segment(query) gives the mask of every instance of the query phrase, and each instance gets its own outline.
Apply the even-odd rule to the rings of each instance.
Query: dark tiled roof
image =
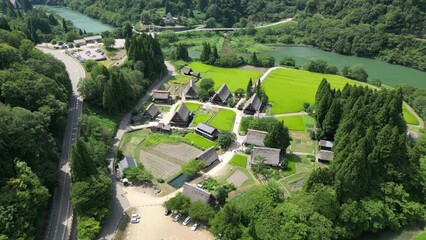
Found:
[[[204,132],[209,134],[213,134],[217,129],[208,125],[204,123],[199,123],[196,128],[196,129]]]
[[[175,114],[179,115],[180,119],[182,119],[182,121],[187,121],[191,114],[191,112],[187,107],[186,105],[182,103],[179,107],[175,113]]]
[[[258,156],[263,156],[265,159],[265,164],[276,166],[278,166],[280,162],[281,158],[280,153],[281,149],[262,147],[254,147],[251,157],[252,164],[253,163],[255,163],[255,158]]]
[[[155,117],[160,113],[158,109],[155,104],[151,103],[147,108],[145,111],[145,114],[147,114],[153,118]]]
[[[197,187],[189,184],[188,183],[184,183],[183,188],[183,194],[191,199],[192,202],[198,201],[199,200],[207,204],[208,203],[210,202],[211,198],[211,193],[206,190]]]
[[[200,77],[200,73],[195,71],[191,71],[191,73],[190,74],[195,77],[199,78]]]
[[[198,95],[199,90],[198,88],[195,84],[193,80],[191,79],[188,84],[185,88],[183,92],[184,95],[187,95],[190,90],[192,89],[195,93],[196,94]]]
[[[205,166],[209,166],[215,161],[219,159],[218,155],[214,148],[215,147],[210,147],[210,148],[206,150],[198,156],[195,158],[198,160],[200,160],[204,162]]]
[[[254,94],[249,98],[245,104],[243,109],[245,109],[251,105],[254,110],[257,111],[260,109],[261,103],[261,102],[256,93]]]
[[[190,74],[192,71],[192,69],[187,66],[184,66],[182,69],[183,74],[187,75],[191,75]]]
[[[319,142],[319,146],[321,147],[325,147],[332,148],[333,146],[333,142],[325,140],[320,140]]]
[[[162,100],[168,100],[170,95],[170,92],[169,91],[165,91],[155,90],[152,94],[152,98]]]
[[[248,128],[246,137],[244,141],[244,144],[257,146],[262,147],[264,147],[264,139],[268,133],[268,132],[261,131],[257,130],[249,129]]]
[[[332,151],[320,150],[318,154],[317,153],[317,158],[321,160],[330,161],[332,161],[334,157],[334,153]]]
[[[220,100],[224,102],[227,100],[231,93],[231,92],[225,83],[224,83],[214,95],[213,98],[219,97]]]
[[[135,160],[133,158],[125,156],[119,163],[118,166],[118,174],[119,172],[120,176],[123,176],[123,173],[126,168],[133,167],[137,166],[137,164]]]

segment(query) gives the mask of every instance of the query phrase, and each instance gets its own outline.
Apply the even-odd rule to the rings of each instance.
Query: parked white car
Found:
[[[199,226],[199,224],[197,221],[196,223],[192,225],[191,229],[192,231],[196,231]]]
[[[184,227],[185,226],[189,224],[191,222],[191,218],[189,216],[186,218],[185,219],[183,222]]]

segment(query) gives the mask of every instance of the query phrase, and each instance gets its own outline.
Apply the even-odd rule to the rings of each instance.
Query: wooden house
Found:
[[[193,113],[187,108],[185,104],[182,103],[174,114],[170,122],[171,125],[174,126],[183,127],[187,127],[192,119],[193,117]]]
[[[253,115],[260,111],[262,104],[261,100],[259,98],[255,92],[246,102],[243,108],[243,113]]]
[[[212,98],[212,102],[216,104],[222,105],[226,105],[226,102],[231,95],[232,95],[231,92],[225,83],[224,83],[213,96]]]

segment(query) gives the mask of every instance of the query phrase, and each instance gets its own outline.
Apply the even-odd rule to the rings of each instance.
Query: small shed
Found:
[[[78,39],[73,41],[75,46],[76,45],[82,46],[86,45],[86,41],[83,39]]]
[[[322,140],[320,140],[318,144],[320,150],[324,150],[331,151],[333,146],[334,145],[332,141]]]
[[[205,167],[207,167],[211,165],[216,161],[219,160],[219,157],[214,147],[210,147],[210,148],[206,150],[198,156],[197,155],[196,160],[199,160],[204,162]]]
[[[243,108],[243,112],[246,114],[254,115],[257,112],[259,112],[262,104],[259,98],[255,92],[246,102]]]
[[[124,174],[124,170],[130,167],[136,167],[137,165],[136,161],[133,158],[125,156],[118,164],[117,172],[117,176],[120,178],[123,178]]]
[[[256,157],[261,156],[265,158],[265,160],[264,164],[270,166],[277,167],[280,165],[281,159],[281,149],[262,147],[254,147],[254,148],[250,157],[250,163],[252,164],[256,164]]]
[[[182,103],[174,114],[170,122],[171,125],[174,126],[183,127],[187,127],[192,119],[193,118],[193,114],[192,111],[189,110],[186,105]]]
[[[150,128],[151,132],[160,133],[167,133],[167,134],[171,133],[171,126],[170,124],[166,124],[159,122],[151,122],[147,125],[149,125],[149,130]]]
[[[182,73],[185,75],[191,75],[192,69],[187,66],[184,66],[182,69]]]
[[[329,163],[333,160],[334,156],[334,153],[331,151],[324,150],[320,150],[318,154],[317,155],[317,161],[320,162],[325,163]]]
[[[159,109],[158,109],[154,103],[152,103],[145,109],[144,113],[144,117],[145,116],[151,119],[155,119],[160,113]]]
[[[217,129],[208,125],[204,123],[199,123],[196,128],[195,130],[195,134],[196,133],[203,136],[203,137],[207,138],[211,140],[215,140],[218,136],[219,133]]]
[[[199,90],[197,86],[195,84],[193,80],[191,79],[186,87],[183,89],[182,94],[185,99],[196,99],[198,98],[198,94]]]
[[[211,203],[212,199],[212,197],[211,193],[206,190],[190,184],[188,183],[184,183],[183,188],[183,194],[191,199],[191,202],[200,201],[207,204]]]
[[[160,103],[169,104],[171,99],[169,91],[155,90],[152,93],[152,101],[156,103]]]
[[[213,103],[222,105],[226,104],[226,102],[231,95],[231,92],[225,83],[224,83],[213,96],[212,99],[212,101]]]
[[[142,123],[143,119],[141,116],[137,115],[133,116],[132,115],[131,120],[132,124],[136,125],[140,125]]]
[[[247,146],[248,145],[256,146],[260,147],[264,147],[264,138],[267,136],[268,132],[250,129],[248,129],[247,132],[247,134],[243,142],[243,144]]]

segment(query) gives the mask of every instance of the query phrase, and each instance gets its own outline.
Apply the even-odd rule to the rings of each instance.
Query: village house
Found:
[[[193,113],[187,108],[185,104],[182,103],[174,114],[170,122],[171,125],[174,126],[183,127],[187,127],[192,119],[193,117]]]
[[[246,102],[243,108],[243,112],[246,114],[254,115],[255,113],[259,112],[262,105],[262,104],[259,98],[255,92]]]
[[[131,118],[131,123],[135,125],[139,125],[143,122],[143,118],[141,116],[137,115],[133,116]]]
[[[219,160],[219,157],[214,147],[210,147],[210,148],[206,150],[198,156],[197,155],[196,160],[199,160],[204,162],[204,166],[207,167],[208,167],[214,163],[215,161]]]
[[[102,36],[100,35],[97,35],[93,36],[85,37],[84,39],[87,44],[96,43],[102,42]]]
[[[334,153],[331,151],[324,150],[320,150],[318,154],[317,152],[316,158],[317,156],[317,161],[320,162],[325,163],[329,163],[333,160],[334,156]]]
[[[165,17],[163,17],[164,24],[165,23],[173,23],[177,22],[178,18],[173,16],[171,13],[172,12],[168,12]]]
[[[154,90],[152,93],[152,101],[156,103],[158,103],[169,104],[171,100],[170,93],[169,91],[158,90]]]
[[[182,94],[185,99],[197,99],[198,97],[198,88],[195,84],[193,80],[191,79],[186,87],[183,89]]]
[[[124,170],[130,167],[136,167],[137,165],[136,161],[133,158],[125,156],[118,164],[117,173],[117,177],[121,179],[122,178],[124,177]]]
[[[257,164],[256,160],[259,156],[264,158],[265,160],[264,164],[267,165],[271,166],[276,167],[280,166],[281,158],[281,149],[262,147],[254,147],[250,157],[250,164]]]
[[[333,142],[325,140],[320,140],[318,144],[320,150],[323,150],[332,151],[333,143]]]
[[[156,118],[160,113],[160,112],[154,103],[152,103],[145,109],[144,114],[144,116],[152,120]]]
[[[182,69],[182,73],[185,75],[196,77],[197,79],[201,77],[199,76],[201,76],[199,72],[194,71],[190,68],[188,66],[184,66]]]
[[[195,134],[196,133],[203,136],[203,137],[207,138],[211,140],[215,140],[218,136],[219,133],[217,129],[208,125],[204,123],[199,123],[196,128],[195,130]]]
[[[206,190],[190,184],[188,183],[184,183],[183,188],[183,194],[191,199],[191,202],[200,201],[206,204],[207,204],[211,203],[213,199],[211,193]]]
[[[248,129],[247,132],[245,139],[243,140],[243,144],[246,146],[251,146],[264,147],[264,138],[267,136],[268,132],[250,129]]]
[[[213,94],[212,101],[213,103],[222,105],[226,105],[226,102],[231,95],[232,95],[231,92],[225,83],[224,83],[214,95]]]
[[[150,122],[148,125],[151,132],[158,133],[163,133],[170,134],[171,132],[171,125],[169,124],[165,124],[161,122]]]

